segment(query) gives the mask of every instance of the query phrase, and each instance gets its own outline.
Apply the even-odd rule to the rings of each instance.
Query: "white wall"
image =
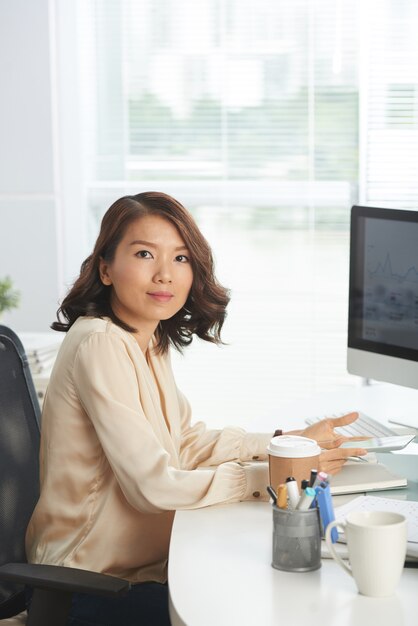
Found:
[[[19,331],[46,330],[55,317],[61,281],[57,247],[57,200],[54,177],[53,136],[51,97],[51,72],[49,10],[49,0],[0,0],[0,237],[0,278],[9,274],[22,295],[19,309],[3,316],[2,321]]]

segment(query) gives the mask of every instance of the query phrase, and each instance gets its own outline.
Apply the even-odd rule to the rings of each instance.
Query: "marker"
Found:
[[[285,484],[280,484],[277,489],[277,504],[278,508],[285,509],[287,509],[287,488]]]
[[[324,534],[329,523],[335,519],[334,511],[331,496],[330,490],[330,486],[328,485],[325,487],[319,486],[315,488],[316,493],[316,497],[319,509],[323,530]],[[331,532],[331,539],[334,544],[338,539],[338,532],[336,528],[333,528]]]
[[[315,489],[308,486],[305,489],[302,493],[302,494],[296,507],[297,510],[308,510],[310,507],[315,497],[316,493]]]
[[[289,500],[289,508],[296,509],[299,499],[299,491],[298,487],[297,482],[294,477],[288,477],[286,480],[286,484],[288,492]]]
[[[312,487],[313,487],[317,474],[318,473],[316,469],[312,469],[310,475],[309,486]]]
[[[301,481],[301,491],[303,491],[308,487],[310,486],[309,481],[305,479]]]
[[[268,485],[266,489],[272,499],[274,504],[276,505],[277,503],[277,495],[273,488],[269,485]]]
[[[326,482],[328,478],[328,474],[325,472],[322,471],[318,472],[313,485],[314,488],[320,485],[321,482]]]

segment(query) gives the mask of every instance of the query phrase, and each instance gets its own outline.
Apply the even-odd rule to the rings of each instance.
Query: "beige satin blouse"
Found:
[[[202,422],[191,426],[190,406],[176,387],[168,356],[155,355],[151,348],[147,359],[133,336],[108,320],[84,317],[77,320],[65,337],[52,373],[43,408],[41,436],[41,495],[28,527],[26,541],[28,562],[62,565],[87,569],[123,577],[133,582],[165,581],[170,534],[175,510],[203,507],[218,503],[267,498],[265,491],[268,479],[266,462],[245,463],[255,458],[266,460],[266,447],[271,435],[246,433],[240,428],[230,427],[223,430],[208,430]]]

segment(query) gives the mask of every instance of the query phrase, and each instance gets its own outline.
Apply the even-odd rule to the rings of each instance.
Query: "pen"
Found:
[[[296,508],[298,510],[308,510],[316,494],[315,489],[314,489],[310,487],[305,487],[307,488],[303,491]]]
[[[325,472],[321,471],[317,473],[313,486],[314,488],[318,486],[321,482],[326,481],[327,481],[328,477],[328,474]]]
[[[266,487],[267,491],[271,497],[275,506],[277,503],[277,495],[273,488],[269,485],[268,484],[267,489]]]
[[[280,484],[277,489],[277,504],[278,508],[285,509],[287,508],[287,488],[285,484]]]
[[[313,487],[317,474],[318,473],[316,469],[312,469],[310,475],[309,486],[312,487]]]
[[[289,477],[286,479],[286,483],[289,499],[289,508],[296,509],[299,499],[299,491],[298,487],[297,482],[294,477]]]

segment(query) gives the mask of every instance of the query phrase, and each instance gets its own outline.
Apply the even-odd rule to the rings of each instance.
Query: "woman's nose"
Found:
[[[172,278],[171,276],[171,272],[167,264],[162,264],[158,269],[154,277],[155,282],[162,283],[171,283]]]

